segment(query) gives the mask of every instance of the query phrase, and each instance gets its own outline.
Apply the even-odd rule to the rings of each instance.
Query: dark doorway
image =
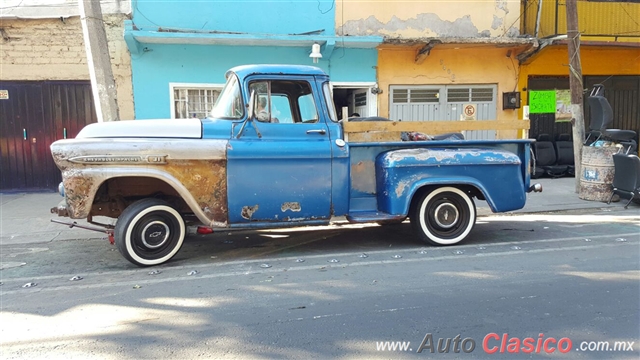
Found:
[[[0,191],[17,190],[23,191],[54,190],[61,179],[60,171],[54,164],[49,147],[55,140],[74,137],[85,125],[96,121],[95,109],[93,105],[90,82],[85,81],[27,82],[6,82],[2,81],[0,87],[4,96],[0,101]]]
[[[605,96],[609,101],[613,109],[614,119],[611,128],[629,130],[633,130],[640,134],[640,76],[585,76],[583,82],[584,86],[587,91],[584,95],[584,106],[585,130],[588,131],[590,122],[590,111],[587,99],[589,92],[594,84],[600,83],[605,86]],[[571,134],[572,128],[570,122],[555,122],[555,114],[530,114],[531,126],[529,133],[529,138],[535,138],[540,134],[549,134],[554,140],[558,134],[566,133]],[[528,80],[528,90],[542,90],[569,89],[569,77],[530,76]]]

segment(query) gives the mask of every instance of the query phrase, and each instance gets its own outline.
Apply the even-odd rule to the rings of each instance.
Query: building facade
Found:
[[[297,1],[251,1],[136,0],[102,2],[121,119],[202,118],[208,114],[225,81],[225,72],[236,65],[266,63],[313,65],[310,55],[313,44],[319,44],[322,56],[316,64],[331,76],[334,101],[339,112],[346,106],[348,115],[381,116],[400,121],[433,121],[439,132],[463,131],[468,139],[534,138],[540,133],[571,133],[570,123],[556,121],[555,114],[532,114],[530,122],[523,120],[531,91],[568,89],[568,76],[564,3],[556,0],[482,0],[450,2],[408,2],[399,0],[356,2],[339,0]],[[12,120],[4,122],[0,139],[3,171],[1,189],[54,188],[59,176],[48,151],[49,144],[59,138],[74,136],[81,127],[95,119],[81,27],[76,0],[57,0],[42,8],[42,0],[10,0],[0,14],[0,116]],[[581,51],[585,88],[602,81],[617,115],[615,127],[640,131],[640,65],[640,27],[633,15],[640,13],[638,1],[603,2],[582,0],[578,4],[583,45]]]
[[[584,110],[586,128],[588,132],[591,115],[587,99],[593,84],[602,83],[605,87],[605,96],[612,105],[614,116],[613,128],[631,130],[640,134],[640,57],[640,1],[595,1],[579,0],[577,4],[579,21],[578,28],[581,34],[581,43],[580,54],[585,94]],[[529,0],[525,2],[522,21],[524,31],[537,37],[540,41],[539,47],[521,58],[520,73],[518,87],[522,92],[524,105],[530,104],[530,91],[543,90],[569,90],[569,58],[566,35],[566,7],[564,1],[552,0]],[[550,134],[553,139],[559,134],[572,132],[570,122],[561,120],[555,113],[531,114],[531,128],[529,136],[534,138],[540,134]]]
[[[383,2],[342,2],[337,15],[337,34],[347,36],[375,35],[384,37],[384,42],[378,48],[378,83],[383,92],[378,97],[380,115],[396,120],[409,121],[450,121],[449,131],[465,131],[466,138],[479,139],[513,138],[519,135],[519,129],[528,127],[526,122],[520,121],[517,108],[503,104],[503,94],[516,92],[518,84],[518,55],[532,48],[537,43],[535,39],[521,36],[520,25],[520,3],[511,1],[413,2],[408,6],[407,2],[394,0]],[[473,130],[475,123],[459,120],[495,121],[495,128],[488,130]]]
[[[55,189],[60,181],[60,171],[55,167],[48,147],[53,141],[68,137],[74,137],[83,126],[96,120],[82,30],[77,1],[54,1],[49,4],[39,1],[28,0],[20,1],[9,0],[3,3],[0,13],[0,124],[0,153],[1,161],[0,190],[18,190]],[[123,22],[129,11],[128,2],[107,2],[103,7],[105,27],[109,42],[108,46],[117,87],[119,111],[122,118],[134,118],[130,58],[123,36]]]
[[[320,44],[322,57],[316,65],[324,69],[332,78],[335,98],[338,108],[348,106],[350,112],[359,112],[364,116],[377,114],[376,98],[370,90],[376,86],[377,48],[383,37],[370,35],[346,37],[337,36],[335,32],[336,2],[330,0],[310,1],[210,1],[206,2],[186,1],[163,2],[138,0],[133,2],[132,19],[125,22],[125,37],[131,56],[136,119],[205,117],[209,111],[224,83],[226,70],[238,65],[262,63],[298,64],[313,65],[310,55],[313,44]]]

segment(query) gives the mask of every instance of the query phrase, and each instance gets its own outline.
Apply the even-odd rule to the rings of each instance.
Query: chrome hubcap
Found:
[[[456,223],[458,221],[459,215],[457,208],[452,204],[448,203],[445,203],[438,205],[434,212],[434,216],[436,224],[440,227],[445,229],[453,227]]]
[[[153,249],[160,247],[169,239],[170,234],[170,230],[168,226],[164,223],[160,221],[153,221],[145,226],[142,232],[142,241],[144,245],[148,248]]]

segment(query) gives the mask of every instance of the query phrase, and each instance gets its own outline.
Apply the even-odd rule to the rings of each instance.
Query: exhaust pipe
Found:
[[[528,193],[533,192],[542,192],[543,190],[542,185],[539,183],[537,183],[530,186],[527,191]]]

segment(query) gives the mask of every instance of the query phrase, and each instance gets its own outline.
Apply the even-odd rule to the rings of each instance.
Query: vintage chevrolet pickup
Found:
[[[476,209],[473,198],[487,201],[493,212],[503,212],[523,208],[527,192],[542,190],[538,185],[529,185],[530,140],[473,141],[351,142],[346,139],[342,124],[337,118],[328,77],[321,69],[305,66],[277,65],[249,65],[236,67],[226,73],[227,82],[207,119],[121,121],[88,125],[73,139],[55,141],[51,146],[52,155],[62,174],[61,192],[65,199],[51,211],[61,216],[92,221],[95,216],[118,218],[111,230],[118,249],[127,260],[140,266],[156,265],[168,261],[179,251],[187,233],[186,224],[198,222],[212,228],[265,228],[328,224],[333,217],[344,216],[352,222],[398,223],[409,217],[418,238],[432,245],[453,245],[465,239],[475,225]]]

